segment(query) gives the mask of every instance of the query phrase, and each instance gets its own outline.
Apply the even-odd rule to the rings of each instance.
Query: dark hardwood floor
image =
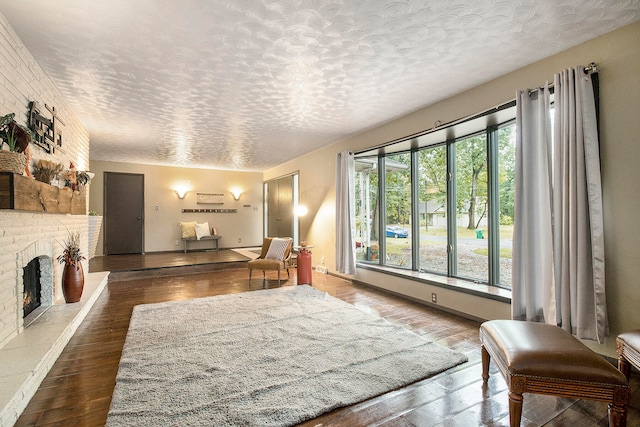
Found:
[[[355,285],[333,276],[313,272],[313,286],[345,301],[378,313],[389,320],[441,344],[467,354],[469,362],[430,378],[351,406],[338,409],[301,424],[306,427],[319,426],[508,426],[508,400],[505,382],[492,365],[492,377],[486,386],[482,383],[478,331],[478,323],[430,308],[365,286]],[[133,307],[142,304],[252,291],[264,287],[261,278],[248,283],[248,270],[235,268],[210,272],[167,277],[157,276],[152,268],[145,278],[110,279],[108,286],[63,352],[18,421],[15,426],[102,426],[106,420],[119,362]],[[526,394],[522,426],[607,426],[607,409],[604,403]],[[633,401],[628,413],[628,426],[640,426],[640,381],[635,373],[632,379]],[[109,261],[103,258],[102,263],[117,262],[121,269],[127,269],[126,258]],[[284,286],[296,286],[295,268],[289,280],[283,282]],[[134,256],[129,259],[132,270],[142,261]],[[267,282],[267,287],[276,287],[277,282],[274,274]]]

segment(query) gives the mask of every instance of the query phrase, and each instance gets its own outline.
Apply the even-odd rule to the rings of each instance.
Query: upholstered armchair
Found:
[[[263,270],[263,281],[266,280],[266,271],[278,271],[278,284],[280,287],[281,279],[281,271],[286,269],[288,277],[290,277],[289,268],[292,268],[292,246],[293,240],[290,238],[273,238],[267,237],[263,239],[263,244],[260,256],[256,259],[249,261],[247,265],[250,273],[249,280],[251,280],[253,269]]]

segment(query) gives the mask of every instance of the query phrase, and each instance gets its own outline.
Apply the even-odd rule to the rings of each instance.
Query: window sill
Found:
[[[368,270],[390,275],[444,288],[455,291],[498,301],[509,304],[511,303],[511,291],[507,289],[497,287],[462,279],[442,276],[430,273],[421,272],[405,269],[362,263],[357,263],[357,268]]]

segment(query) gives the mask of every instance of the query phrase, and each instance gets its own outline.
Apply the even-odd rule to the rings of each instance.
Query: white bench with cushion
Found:
[[[189,241],[213,241],[215,244],[215,252],[219,251],[219,241],[222,236],[214,234],[214,229],[210,229],[208,222],[201,223],[193,222],[180,222],[182,237],[181,237],[184,242],[184,252],[186,253],[188,249],[187,246]]]

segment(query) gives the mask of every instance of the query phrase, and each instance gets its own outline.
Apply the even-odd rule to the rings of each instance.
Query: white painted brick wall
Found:
[[[2,15],[0,13],[0,116],[13,112],[17,121],[26,126],[29,101],[37,101],[44,108],[45,104],[55,107],[65,126],[60,126],[65,153],[47,154],[43,150],[32,144],[31,148],[32,160],[45,159],[57,162],[68,168],[71,161],[81,170],[89,167],[89,136],[62,95],[50,79],[40,67]],[[43,115],[48,116],[48,111],[42,111]]]
[[[60,92],[39,65],[7,22],[4,16],[0,14],[0,115],[15,113],[16,120],[22,124],[27,125],[27,114],[30,101],[37,101],[43,108],[45,104],[55,107],[65,125],[60,127],[62,135],[64,153],[47,154],[43,150],[32,144],[31,148],[32,160],[45,159],[60,163],[67,169],[71,161],[81,170],[89,167],[89,136]],[[17,291],[17,253],[22,251],[34,242],[42,240],[50,241],[54,248],[54,260],[61,252],[60,244],[65,240],[68,231],[79,231],[81,235],[81,245],[83,254],[88,255],[87,231],[87,217],[58,214],[47,214],[0,210],[0,348],[21,331],[22,323],[22,310],[17,308],[16,301],[21,301],[22,290]],[[64,303],[61,289],[61,279],[62,267],[56,262],[54,268],[56,302]],[[88,267],[86,260],[82,265],[87,273]],[[49,116],[45,110],[44,115]]]

